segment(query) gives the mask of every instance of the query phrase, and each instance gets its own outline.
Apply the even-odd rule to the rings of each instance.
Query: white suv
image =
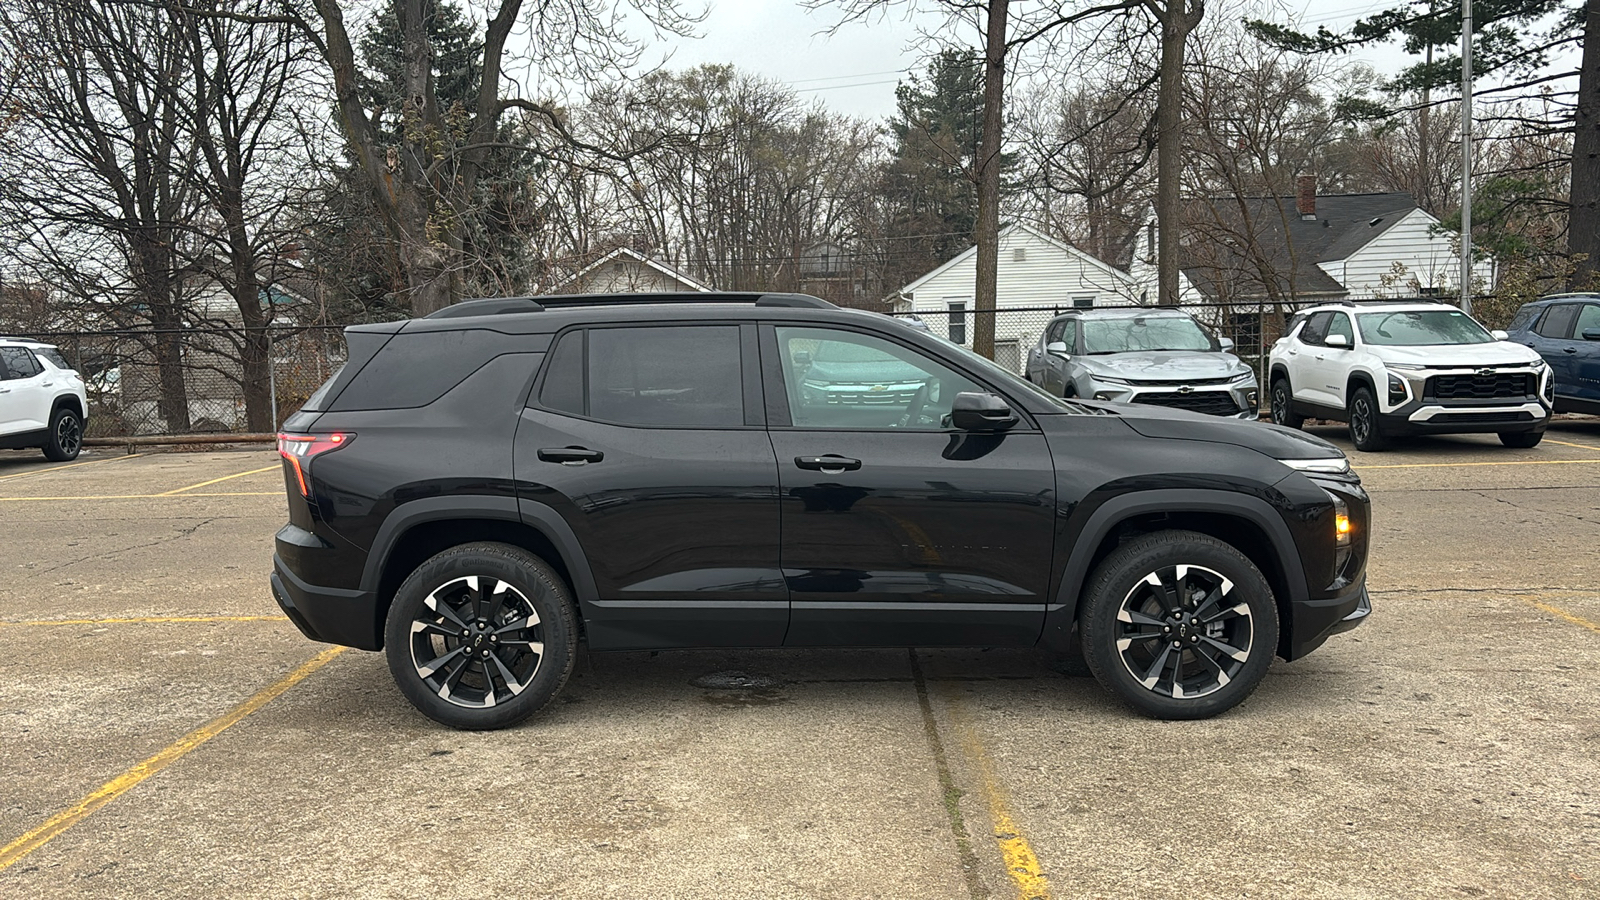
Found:
[[[1505,340],[1505,332],[1490,332],[1461,310],[1435,302],[1319,306],[1297,313],[1286,336],[1275,342],[1270,355],[1269,395],[1272,420],[1278,424],[1297,429],[1306,417],[1348,421],[1354,446],[1365,451],[1384,450],[1397,435],[1494,432],[1507,447],[1529,448],[1539,444],[1553,411],[1552,372],[1535,351]]]
[[[37,342],[0,337],[0,449],[39,447],[51,461],[67,461],[76,458],[82,446],[87,406],[85,384],[79,375],[55,347]]]

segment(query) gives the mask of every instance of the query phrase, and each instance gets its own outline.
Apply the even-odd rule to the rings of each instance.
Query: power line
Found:
[[[801,79],[787,80],[788,84],[800,84],[824,81],[832,81],[845,80],[891,74],[903,74],[908,73],[910,69],[897,69],[872,72]]]

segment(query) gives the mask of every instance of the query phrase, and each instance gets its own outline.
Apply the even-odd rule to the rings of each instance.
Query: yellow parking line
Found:
[[[281,463],[258,469],[217,478],[192,485],[160,493],[155,496],[167,496],[181,493],[233,479],[281,469]]]
[[[203,492],[180,494],[165,493],[160,494],[68,496],[18,497],[0,497],[0,503],[11,502],[75,501],[88,501],[150,499],[179,499],[193,497],[243,497],[264,496],[283,497],[283,490],[262,492]]]
[[[1579,460],[1546,460],[1524,461],[1482,462],[1407,464],[1359,465],[1351,467],[1358,470],[1377,469],[1449,468],[1466,467],[1514,466],[1560,465],[1573,464],[1591,464],[1600,463],[1600,459],[1581,459]]]
[[[1593,446],[1574,443],[1553,439],[1547,436],[1543,442],[1589,450],[1600,451],[1600,447]]]
[[[190,623],[250,622],[257,621],[288,621],[287,616],[275,615],[257,615],[253,616],[201,616],[179,617],[143,617],[9,621],[0,621],[0,627],[26,627],[80,625],[149,624]]]
[[[977,769],[990,812],[994,833],[1005,868],[1017,890],[1019,900],[1051,900],[1049,883],[1034,852],[1009,812],[1009,802],[1005,789],[995,774],[992,762],[982,745],[959,698],[952,689],[943,691],[952,722],[965,754]]]
[[[124,460],[145,455],[141,452],[111,458],[90,460],[46,468],[0,476],[1,481],[77,467]]]
[[[1561,608],[1527,596],[1520,596],[1519,598],[1545,612],[1600,634],[1600,624],[1573,614]]]
[[[133,788],[259,709],[319,669],[347,648],[334,647],[322,652],[275,683],[254,695],[229,712],[185,736],[107,783],[75,804],[0,849],[0,872],[41,847],[100,808]]]

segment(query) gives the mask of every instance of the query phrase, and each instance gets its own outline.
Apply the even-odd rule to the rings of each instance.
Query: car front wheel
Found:
[[[1377,402],[1369,388],[1359,387],[1354,391],[1347,409],[1351,439],[1356,448],[1363,451],[1376,452],[1388,449],[1390,442],[1388,437],[1382,433],[1379,422]]]
[[[1292,394],[1289,381],[1284,376],[1273,380],[1270,395],[1270,414],[1274,424],[1294,429],[1301,428],[1304,418],[1293,413]]]
[[[574,665],[577,630],[570,595],[563,581],[545,561],[514,545],[483,542],[452,547],[428,559],[407,578],[396,593],[385,627],[385,650],[391,673],[401,691],[419,711],[437,722],[462,730],[490,730],[517,724],[545,707],[565,683]]]
[[[1527,449],[1538,445],[1544,436],[1544,432],[1501,432],[1498,436],[1503,445],[1509,448]]]
[[[1215,538],[1189,531],[1166,531],[1145,535],[1124,544],[1103,561],[1090,578],[1080,628],[1084,657],[1097,680],[1113,694],[1145,714],[1161,719],[1198,719],[1216,715],[1239,704],[1256,688],[1268,669],[1277,646],[1279,623],[1272,589],[1256,566],[1237,549]]]

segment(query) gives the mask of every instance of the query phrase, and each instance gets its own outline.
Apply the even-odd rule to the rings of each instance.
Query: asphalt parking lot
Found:
[[[0,455],[0,896],[807,898],[1214,897],[1600,897],[1600,419],[1560,421],[1534,450],[1504,450],[1491,435],[1414,441],[1386,454],[1350,453],[1374,499],[1377,535],[1370,571],[1376,613],[1366,625],[1294,664],[1278,662],[1251,701],[1217,720],[1178,724],[1137,718],[1061,662],[1033,653],[917,650],[587,655],[558,703],[524,727],[488,734],[449,732],[416,714],[393,687],[382,656],[312,645],[279,615],[266,587],[272,536],[284,519],[283,481],[273,452],[95,454],[63,467],[21,450]],[[727,671],[755,677],[729,688],[700,680]],[[1343,427],[1312,428],[1349,450]]]

